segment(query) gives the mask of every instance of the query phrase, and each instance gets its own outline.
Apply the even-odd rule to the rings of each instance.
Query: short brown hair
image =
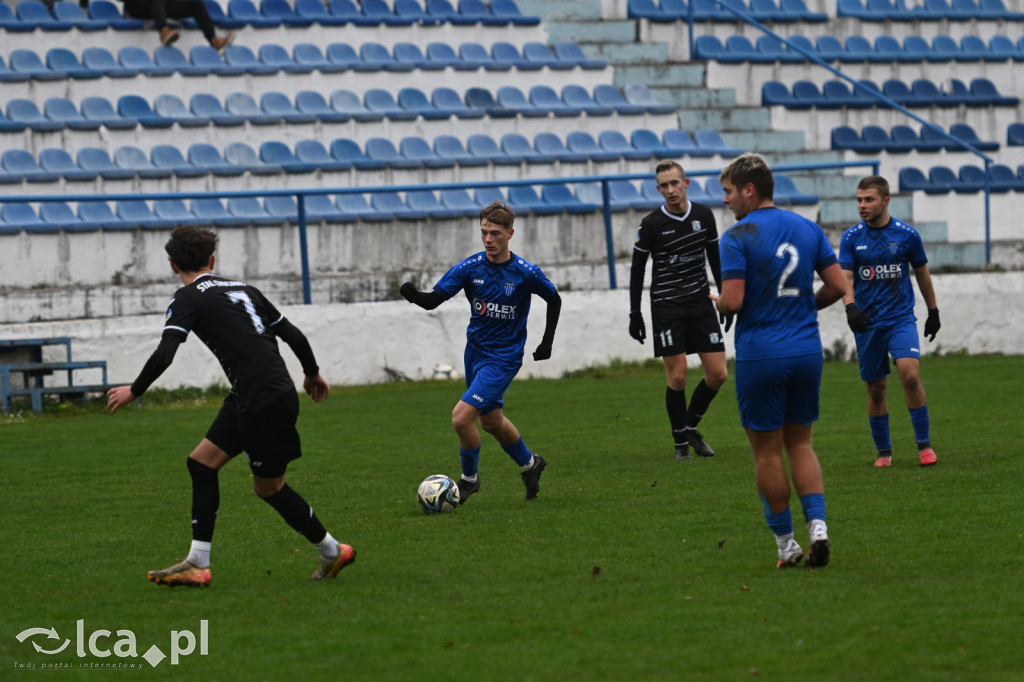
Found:
[[[885,178],[881,176],[876,175],[863,178],[858,184],[857,190],[865,190],[876,189],[882,198],[890,196],[890,189],[889,184]]]
[[[737,188],[742,188],[748,184],[752,184],[758,196],[763,199],[773,199],[774,191],[774,180],[770,167],[762,156],[756,153],[748,152],[736,158],[725,167],[720,175],[720,181],[728,181]]]
[[[480,211],[479,216],[480,221],[486,220],[491,223],[505,228],[510,231],[514,225],[515,213],[511,206],[501,201],[496,201]]]
[[[217,235],[210,230],[192,225],[184,225],[175,228],[164,247],[171,261],[183,272],[196,272],[207,266],[210,258],[215,251],[218,239]]]
[[[656,175],[672,169],[678,169],[682,177],[686,177],[685,171],[679,163],[673,160],[665,160],[657,163],[655,170]]]

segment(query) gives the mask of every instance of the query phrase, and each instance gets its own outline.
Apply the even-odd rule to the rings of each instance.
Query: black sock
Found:
[[[291,527],[315,544],[320,542],[326,537],[326,530],[314,513],[312,509],[303,498],[286,484],[285,484],[280,491],[263,499],[278,512]]]
[[[689,407],[686,418],[686,422],[688,426],[695,428],[704,416],[710,404],[716,396],[718,391],[712,388],[702,379],[696,388],[691,398]]]
[[[192,528],[193,540],[208,542],[212,541],[215,523],[219,507],[219,484],[218,471],[207,466],[191,458],[187,458],[187,465],[192,481],[193,489],[192,512]]]
[[[675,445],[686,445],[687,441],[684,434],[686,426],[686,412],[687,408],[686,401],[685,390],[676,391],[667,386],[666,393],[666,405],[672,429],[674,441]]]

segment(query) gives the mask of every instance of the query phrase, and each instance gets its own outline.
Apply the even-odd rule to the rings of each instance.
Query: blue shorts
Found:
[[[510,363],[486,356],[467,345],[464,355],[465,371],[467,389],[460,400],[477,408],[482,415],[503,407],[503,396],[520,369],[522,363]]]
[[[871,328],[865,333],[855,335],[861,379],[866,382],[880,381],[890,373],[889,356],[891,355],[893,359],[908,358],[920,359],[920,341],[915,320],[911,318],[886,327]]]
[[[807,425],[817,420],[819,415],[819,399],[823,362],[821,353],[817,353],[788,357],[735,362],[734,374],[742,426],[757,431],[771,431],[779,429],[786,423],[795,423]]]

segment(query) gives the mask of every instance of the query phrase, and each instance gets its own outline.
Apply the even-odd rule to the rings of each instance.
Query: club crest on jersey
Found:
[[[698,220],[693,220],[692,222],[691,220],[692,229],[695,233],[702,230],[702,226],[700,221]]]
[[[515,284],[511,282],[506,282],[504,285],[504,290],[506,295],[510,297],[514,294]]]
[[[899,243],[891,242],[887,245],[889,250],[892,255],[896,255],[897,252],[899,247]]]
[[[709,334],[709,342],[712,344],[717,344],[722,342],[722,338],[720,336],[717,332],[713,332]]]

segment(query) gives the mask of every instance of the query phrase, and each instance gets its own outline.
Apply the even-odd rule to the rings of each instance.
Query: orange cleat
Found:
[[[158,584],[173,587],[181,585],[191,587],[209,587],[212,578],[210,568],[199,568],[184,560],[171,567],[163,570],[148,572],[147,579]]]
[[[320,559],[319,564],[311,579],[316,580],[331,579],[335,578],[342,568],[354,563],[356,556],[356,552],[354,548],[346,544],[338,543],[338,558],[329,560]]]
[[[919,460],[920,466],[929,466],[937,464],[937,456],[933,449],[929,447],[919,452]]]

